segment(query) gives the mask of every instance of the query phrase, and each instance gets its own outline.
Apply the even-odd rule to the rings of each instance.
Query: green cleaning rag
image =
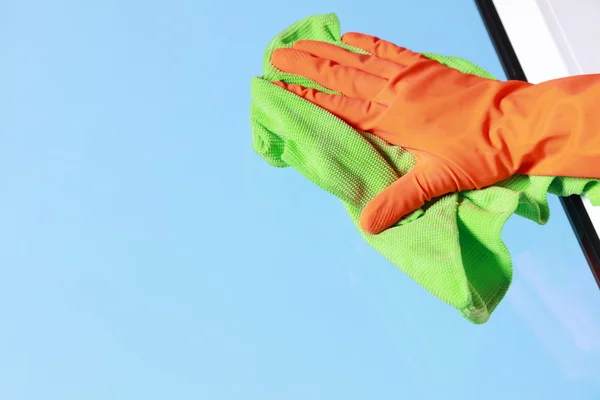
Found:
[[[547,193],[559,195],[584,194],[596,205],[600,205],[600,181],[576,178],[517,176],[485,189],[452,194],[436,199],[381,234],[371,235],[361,230],[358,221],[362,209],[374,196],[412,168],[414,159],[411,153],[367,133],[358,131],[325,110],[271,83],[278,80],[294,83],[332,93],[318,84],[303,77],[282,73],[269,62],[275,48],[291,47],[295,41],[306,39],[325,41],[356,52],[364,52],[342,43],[339,21],[334,13],[309,17],[292,25],[273,39],[265,51],[262,77],[253,78],[251,88],[251,119],[254,150],[274,167],[292,167],[319,187],[339,198],[364,239],[388,260],[436,297],[459,310],[465,318],[474,323],[486,322],[507,291],[512,278],[512,265],[509,253],[501,238],[501,229],[513,212],[540,224],[545,224],[549,216]],[[424,53],[424,55],[463,72],[494,79],[489,73],[463,59]]]

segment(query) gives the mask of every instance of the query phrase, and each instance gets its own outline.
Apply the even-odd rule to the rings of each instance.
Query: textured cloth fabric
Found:
[[[279,47],[291,47],[296,40],[309,39],[329,42],[352,51],[364,52],[342,43],[339,21],[334,14],[309,17],[292,25],[273,39],[264,53],[263,76],[252,78],[251,120],[254,151],[274,167],[292,167],[319,187],[339,198],[363,238],[384,257],[436,297],[459,310],[464,317],[475,324],[486,322],[509,288],[512,277],[512,265],[509,253],[501,238],[501,229],[509,217],[515,213],[543,225],[549,218],[548,193],[559,195],[586,194],[594,205],[600,205],[600,181],[580,178],[517,176],[485,189],[452,194],[435,199],[381,234],[371,235],[361,230],[357,221],[362,209],[374,196],[412,168],[415,160],[410,152],[389,144],[371,134],[357,131],[330,113],[270,82],[280,80],[333,93],[309,79],[280,72],[270,62],[272,52]],[[463,59],[422,53],[426,56],[458,70],[492,79],[491,74]]]

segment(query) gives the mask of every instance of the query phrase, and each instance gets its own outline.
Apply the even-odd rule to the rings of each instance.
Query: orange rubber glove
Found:
[[[344,95],[333,95],[281,82],[275,83],[327,110],[357,129],[375,134],[391,144],[400,146],[412,152],[416,160],[414,168],[375,197],[363,210],[360,220],[361,228],[370,233],[378,233],[393,225],[404,216],[433,198],[453,192],[484,188],[517,174],[600,178],[600,75],[575,76],[534,85],[519,81],[496,81],[462,73],[423,56],[374,37],[357,33],[348,33],[342,37],[343,42],[366,51],[373,55],[356,54],[331,44],[315,41],[297,41],[292,48],[278,49],[272,54],[272,63],[282,71],[306,77]]]

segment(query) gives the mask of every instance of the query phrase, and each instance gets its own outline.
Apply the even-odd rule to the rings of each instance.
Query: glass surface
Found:
[[[600,294],[557,199],[551,199],[553,215],[545,227],[513,216],[503,233],[514,259],[514,283],[487,325],[470,325],[457,312],[425,292],[363,242],[339,202],[292,171],[272,168],[252,152],[248,117],[250,77],[260,74],[263,51],[271,38],[293,22],[316,13],[337,12],[344,30],[368,32],[416,50],[465,57],[502,78],[500,65],[472,0],[365,2],[314,0],[292,3],[263,0],[254,2],[138,1],[29,1],[5,3],[0,44],[3,51],[0,164],[4,191],[0,201],[0,398],[9,400],[234,399],[599,399],[600,389]]]

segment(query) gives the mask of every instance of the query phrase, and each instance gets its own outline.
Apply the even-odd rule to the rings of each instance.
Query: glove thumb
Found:
[[[394,225],[404,216],[421,207],[432,198],[439,197],[457,190],[457,183],[443,166],[430,159],[425,158],[417,161],[415,167],[381,192],[371,200],[363,210],[360,217],[360,225],[363,230],[372,234],[377,234]]]

